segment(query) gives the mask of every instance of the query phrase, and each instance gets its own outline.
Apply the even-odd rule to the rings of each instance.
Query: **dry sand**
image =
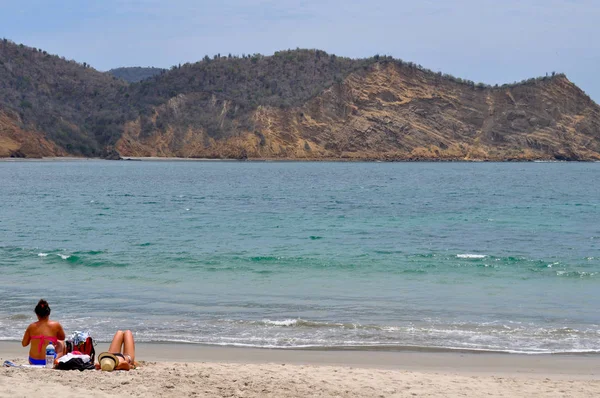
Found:
[[[207,347],[192,345],[138,344],[138,359],[143,361],[143,366],[130,372],[70,371],[18,368],[0,368],[0,397],[222,397],[589,397],[600,396],[600,357],[596,355],[585,356],[581,355],[526,356],[518,355],[409,352],[290,350],[263,350]],[[26,352],[18,343],[0,343],[0,360],[10,359],[24,364]],[[96,348],[104,349],[105,343]]]

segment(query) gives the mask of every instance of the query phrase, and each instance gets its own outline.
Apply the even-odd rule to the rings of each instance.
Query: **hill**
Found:
[[[115,68],[108,71],[107,73],[125,81],[131,83],[136,83],[147,79],[165,72],[166,70],[161,68],[149,67],[123,67],[119,68]]]
[[[127,83],[93,69],[86,64],[82,64],[49,54],[41,50],[15,44],[5,39],[0,42],[0,118],[6,121],[1,131],[3,136],[7,136],[9,131],[21,130],[40,135],[45,139],[57,146],[64,153],[83,156],[102,156],[120,137],[122,124],[125,120],[124,112],[128,109],[121,97],[127,89]],[[21,155],[29,156],[30,152],[21,148]]]
[[[87,65],[65,60],[37,50],[3,40],[0,44],[0,149],[0,156],[48,156],[49,151],[56,155],[201,157],[216,158],[438,160],[529,160],[533,159],[600,160],[600,107],[562,74],[533,79],[519,83],[492,87],[429,71],[417,65],[381,56],[358,60],[339,57],[317,50],[291,50],[278,52],[271,56],[255,55],[206,57],[198,63],[181,65],[133,84],[97,71]]]

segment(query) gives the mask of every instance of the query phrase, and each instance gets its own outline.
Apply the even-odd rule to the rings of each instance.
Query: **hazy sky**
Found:
[[[100,70],[121,66],[149,66],[168,67],[174,64],[199,61],[204,55],[254,53],[271,54],[276,50],[292,48],[318,48],[338,55],[358,57],[386,54],[461,77],[492,84],[511,82],[555,71],[563,72],[599,103],[600,95],[600,0],[270,0],[104,0],[95,2],[74,0],[0,0],[0,36],[89,64]]]

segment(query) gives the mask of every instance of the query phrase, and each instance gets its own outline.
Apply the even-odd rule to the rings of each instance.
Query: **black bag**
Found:
[[[63,370],[77,370],[81,371],[88,370],[95,370],[95,367],[93,361],[85,362],[80,358],[72,358],[65,362],[58,362],[56,369]]]

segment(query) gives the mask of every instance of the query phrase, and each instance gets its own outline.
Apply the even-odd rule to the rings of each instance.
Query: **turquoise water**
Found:
[[[359,347],[484,350],[533,353],[600,351],[600,163],[356,163],[44,161],[0,163],[0,340],[20,339],[27,324],[33,320],[32,308],[41,296],[50,300],[54,316],[69,330],[88,329],[100,340],[108,340],[116,329],[132,328],[138,341],[169,341],[266,347]]]

